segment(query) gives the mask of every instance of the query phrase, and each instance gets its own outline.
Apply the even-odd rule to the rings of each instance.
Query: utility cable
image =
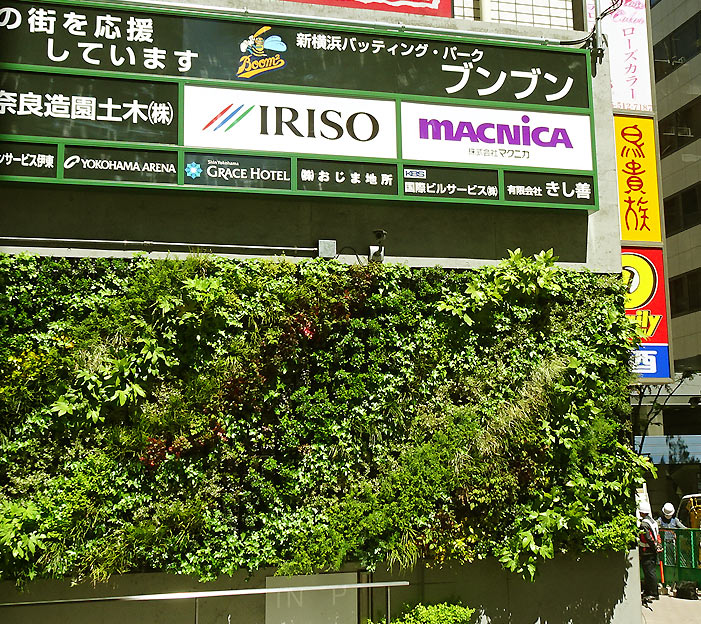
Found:
[[[614,0],[614,2],[607,8],[602,11],[595,19],[591,30],[586,37],[580,39],[567,41],[558,41],[559,45],[576,45],[584,43],[591,43],[591,40],[594,38],[598,23],[604,19],[604,18],[618,10],[623,4],[624,0]]]

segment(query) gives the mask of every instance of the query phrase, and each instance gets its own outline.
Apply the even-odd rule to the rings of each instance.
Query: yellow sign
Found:
[[[644,256],[631,253],[622,253],[622,259],[623,265],[622,274],[624,281],[628,286],[628,290],[625,300],[625,310],[631,310],[641,308],[651,301],[657,290],[657,273],[655,268],[651,261]]]
[[[629,241],[661,242],[661,225],[654,126],[653,120],[648,118],[621,116],[614,116],[616,137],[618,190],[621,228],[621,240]]]

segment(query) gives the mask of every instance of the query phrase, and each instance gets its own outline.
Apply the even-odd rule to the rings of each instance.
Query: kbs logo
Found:
[[[287,46],[278,35],[272,35],[264,38],[263,34],[270,30],[271,26],[264,26],[240,43],[240,51],[245,54],[240,57],[239,64],[236,75],[237,78],[249,79],[262,73],[280,69],[285,66],[286,62],[279,53],[287,51]]]

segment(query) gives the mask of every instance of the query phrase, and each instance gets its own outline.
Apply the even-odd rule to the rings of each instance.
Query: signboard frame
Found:
[[[666,321],[666,335],[663,343],[651,344],[649,340],[643,339],[639,351],[635,354],[634,362],[639,358],[639,352],[656,351],[656,355],[666,355],[666,363],[667,375],[660,375],[647,372],[638,375],[638,383],[648,385],[669,384],[675,379],[674,362],[668,264],[666,241],[665,221],[663,217],[664,199],[662,185],[662,174],[657,111],[657,96],[651,80],[654,75],[651,11],[649,3],[645,3],[645,7],[634,6],[628,7],[633,11],[640,11],[644,16],[644,32],[641,37],[644,44],[646,58],[639,60],[646,65],[643,73],[647,78],[640,87],[646,90],[638,103],[634,98],[626,102],[618,100],[612,95],[614,122],[617,129],[623,122],[634,125],[638,122],[651,125],[651,139],[647,144],[648,150],[652,141],[654,148],[648,156],[648,169],[654,165],[654,172],[650,181],[655,188],[655,193],[651,193],[657,204],[657,213],[653,216],[656,222],[652,233],[642,234],[632,231],[625,222],[625,212],[622,201],[622,194],[630,190],[627,178],[622,179],[620,167],[618,162],[620,226],[623,249],[637,249],[641,254],[661,252],[661,260],[656,269],[664,283],[665,288],[664,317]],[[619,58],[630,53],[630,45],[623,46],[626,50],[617,49],[613,40],[614,49],[612,53]],[[619,145],[617,140],[617,161],[625,147],[631,147],[630,140],[626,146]],[[633,28],[618,34],[627,37],[634,34]],[[625,19],[617,22],[625,26]],[[621,9],[612,16],[613,20]],[[616,41],[621,42],[620,36]],[[640,24],[638,20],[633,21]]]
[[[644,335],[639,346],[634,353],[634,371],[647,383],[671,379],[671,366],[669,333],[670,319],[668,303],[665,259],[662,247],[623,245],[622,250],[622,263],[626,277],[630,280],[625,304],[626,314]]]
[[[446,202],[528,208],[541,205],[530,200],[506,200],[504,177],[507,172],[526,172],[553,177],[590,176],[593,180],[592,194],[594,201],[580,204],[556,201],[544,203],[549,208],[599,210],[590,57],[584,50],[530,44],[498,43],[458,34],[427,32],[417,28],[401,33],[402,40],[414,39],[439,45],[475,45],[510,50],[535,50],[543,54],[579,55],[585,66],[587,106],[558,106],[518,102],[484,101],[466,98],[413,94],[392,94],[363,90],[189,77],[170,74],[150,74],[34,64],[0,62],[0,71],[30,74],[54,74],[87,78],[176,85],[178,94],[177,143],[142,142],[8,133],[0,134],[0,140],[20,144],[54,145],[57,151],[55,177],[0,174],[0,180],[57,184],[110,185],[187,190],[281,194],[408,201]],[[396,165],[398,194],[313,190],[303,190],[299,180],[298,160],[315,160],[367,163],[369,156],[356,156],[250,149],[228,149],[185,144],[184,127],[187,110],[183,110],[186,89],[191,86],[235,89],[241,91],[367,99],[393,103],[396,111],[397,158],[370,158],[379,165]],[[432,105],[449,104],[454,107],[477,107],[497,113],[512,111],[583,116],[588,118],[591,144],[591,168],[584,170],[529,168],[506,164],[488,165],[481,163],[419,161],[402,158],[402,120],[399,112],[403,102]],[[66,149],[89,147],[120,150],[170,151],[177,154],[177,181],[172,184],[119,180],[73,179],[65,175],[63,166]],[[213,156],[277,158],[290,159],[291,182],[290,189],[200,185],[186,182],[186,154],[195,152]],[[453,170],[492,170],[499,176],[497,197],[480,195],[455,197],[436,194],[405,193],[404,169],[422,169],[442,168]],[[50,0],[46,2],[15,0],[14,5],[72,7],[103,11],[127,11],[132,14],[165,15],[191,19],[204,18],[256,24],[262,23],[299,28],[301,24],[293,19],[223,14],[211,11],[114,3],[76,2],[72,0]],[[383,26],[373,28],[354,25],[329,24],[320,19],[313,28],[397,38],[398,33]]]
[[[312,0],[312,3],[326,6],[330,6],[360,9],[420,15],[426,15],[442,17],[453,17],[453,11],[452,0],[434,0],[431,2],[419,2],[407,0]],[[306,0],[287,0],[295,2],[306,2]]]

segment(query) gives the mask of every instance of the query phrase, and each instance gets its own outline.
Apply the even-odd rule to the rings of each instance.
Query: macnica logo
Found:
[[[528,146],[532,144],[543,147],[556,147],[563,144],[567,149],[572,149],[573,145],[565,128],[550,128],[545,126],[529,127],[530,118],[526,114],[520,119],[524,125],[484,123],[474,126],[470,121],[459,121],[456,126],[452,121],[423,118],[419,119],[419,134],[421,139],[460,141],[467,139],[474,143]]]

